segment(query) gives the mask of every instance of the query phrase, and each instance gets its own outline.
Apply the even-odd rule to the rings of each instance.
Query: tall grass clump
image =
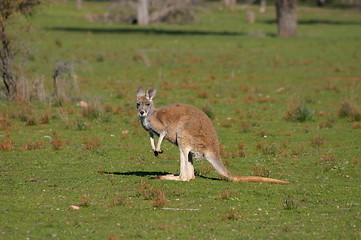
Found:
[[[101,104],[99,99],[95,99],[93,102],[84,107],[82,107],[82,116],[88,119],[92,120],[100,118],[102,118],[104,114],[104,110]]]
[[[361,121],[361,111],[360,107],[355,104],[356,103],[349,101],[351,100],[345,100],[341,102],[341,105],[338,111],[338,116],[341,118],[348,118],[352,121]]]
[[[75,67],[75,63],[71,61],[58,61],[55,65],[53,69],[53,75],[52,73],[54,92],[55,98],[53,104],[55,106],[62,106],[64,102],[68,102],[74,99],[78,92],[78,86],[77,77],[74,71]]]
[[[296,202],[293,198],[294,197],[289,197],[281,201],[281,209],[286,210],[293,210],[298,208],[298,204]]]
[[[304,122],[313,120],[314,115],[314,111],[309,108],[305,105],[306,104],[302,102],[295,105],[289,107],[286,112],[284,116],[284,119],[289,121],[300,122]]]

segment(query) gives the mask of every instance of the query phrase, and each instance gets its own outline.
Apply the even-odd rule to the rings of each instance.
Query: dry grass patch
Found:
[[[160,208],[165,206],[169,201],[168,199],[167,201],[165,194],[163,190],[159,189],[155,189],[154,191],[155,193],[155,197],[153,202],[152,205],[154,207]]]
[[[245,142],[241,141],[239,143],[238,141],[237,147],[231,152],[231,156],[234,158],[242,158],[246,157],[246,152],[247,146]]]
[[[310,145],[315,148],[321,147],[326,144],[326,143],[325,139],[321,136],[315,136],[315,137],[311,139]]]
[[[219,200],[227,200],[233,198],[235,194],[234,191],[226,189],[227,190],[222,190],[217,198]]]
[[[321,160],[320,164],[321,162],[323,172],[325,172],[329,171],[334,168],[337,164],[336,158],[335,155],[331,154],[323,154],[325,155],[321,155],[320,160]]]
[[[91,138],[85,137],[83,139],[83,143],[85,150],[94,150],[98,149],[100,145],[100,141],[99,138],[95,137]]]
[[[243,219],[243,217],[240,212],[234,209],[229,210],[226,214],[225,214],[220,217],[224,220],[239,220]]]
[[[328,118],[328,119],[319,123],[319,128],[332,128],[334,126],[335,122],[336,121],[332,118]]]
[[[110,200],[110,202],[109,206],[111,207],[124,206],[125,204],[125,200],[123,196],[119,195],[116,196]]]
[[[254,165],[252,173],[253,175],[263,177],[269,177],[270,175],[270,170],[264,167],[260,166],[257,164],[255,165]]]
[[[358,106],[353,102],[349,100],[343,100],[345,101],[341,102],[341,105],[338,111],[338,116],[341,118],[348,118],[352,121],[361,121],[361,110],[359,106]]]
[[[82,196],[79,201],[79,206],[82,207],[89,207],[91,203],[91,201],[90,197],[86,196]]]
[[[39,124],[49,124],[50,120],[50,116],[49,112],[45,112],[40,118],[39,120]]]
[[[210,94],[208,92],[204,91],[200,92],[197,94],[198,99],[199,98],[203,98],[204,99],[209,98]]]
[[[265,141],[261,141],[257,143],[256,142],[255,148],[259,150],[262,154],[267,155],[276,156],[279,152],[279,148],[275,143],[269,144],[268,145]]]
[[[40,141],[35,141],[37,142],[31,142],[26,144],[24,148],[24,150],[38,150],[44,147],[45,145],[45,143]]]
[[[15,148],[15,146],[12,140],[9,135],[6,135],[4,139],[0,142],[0,150],[11,150]]]
[[[5,116],[1,116],[3,117],[0,117],[0,130],[4,131],[8,129],[11,125],[11,123],[9,119]]]
[[[54,137],[51,142],[52,148],[54,150],[58,151],[63,149],[64,147],[64,141],[61,139],[57,137]]]

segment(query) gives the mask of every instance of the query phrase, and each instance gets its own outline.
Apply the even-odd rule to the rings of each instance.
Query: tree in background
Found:
[[[21,27],[18,32],[14,33],[14,20],[17,16],[21,15],[26,16],[32,16],[34,7],[40,4],[40,0],[1,0],[0,3],[0,69],[1,77],[5,86],[7,93],[7,98],[12,99],[16,96],[17,90],[17,79],[13,73],[13,60],[16,53],[14,43],[19,36],[19,33],[26,31],[28,27]]]
[[[297,0],[277,0],[275,1],[276,7],[276,14],[278,26],[278,36],[290,37],[298,35],[297,34],[297,13],[296,8],[297,4]]]
[[[148,0],[140,0],[138,1],[137,12],[137,20],[139,25],[148,25],[149,23],[149,13],[148,4]]]
[[[78,9],[82,9],[82,0],[76,0],[76,8]]]
[[[222,0],[223,2],[224,7],[228,9],[233,9],[235,6],[237,1],[235,0]]]

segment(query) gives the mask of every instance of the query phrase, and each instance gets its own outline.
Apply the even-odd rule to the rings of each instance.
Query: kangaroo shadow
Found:
[[[169,174],[168,172],[164,172],[146,171],[137,171],[119,172],[114,172],[98,171],[99,174],[119,175],[124,176],[130,176],[147,177],[155,177],[163,175]]]
[[[238,31],[230,31],[196,30],[174,29],[150,28],[133,28],[129,27],[109,28],[100,28],[92,27],[94,28],[78,27],[54,27],[50,28],[46,28],[47,30],[54,31],[63,31],[83,33],[104,34],[133,34],[156,35],[175,35],[182,36],[186,35],[205,36],[242,36],[246,34]]]
[[[164,175],[170,174],[169,172],[151,171],[137,171],[119,172],[112,172],[102,171],[98,171],[99,174],[117,175],[124,176],[133,176],[144,177],[148,177],[151,179],[157,179],[157,177]],[[201,175],[196,173],[196,176],[204,179],[218,181],[222,181],[223,179],[208,177]]]

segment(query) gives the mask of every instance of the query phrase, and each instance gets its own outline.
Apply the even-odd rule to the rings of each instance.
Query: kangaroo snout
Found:
[[[141,116],[145,116],[146,114],[146,112],[142,110],[140,111],[139,112],[140,117]]]

